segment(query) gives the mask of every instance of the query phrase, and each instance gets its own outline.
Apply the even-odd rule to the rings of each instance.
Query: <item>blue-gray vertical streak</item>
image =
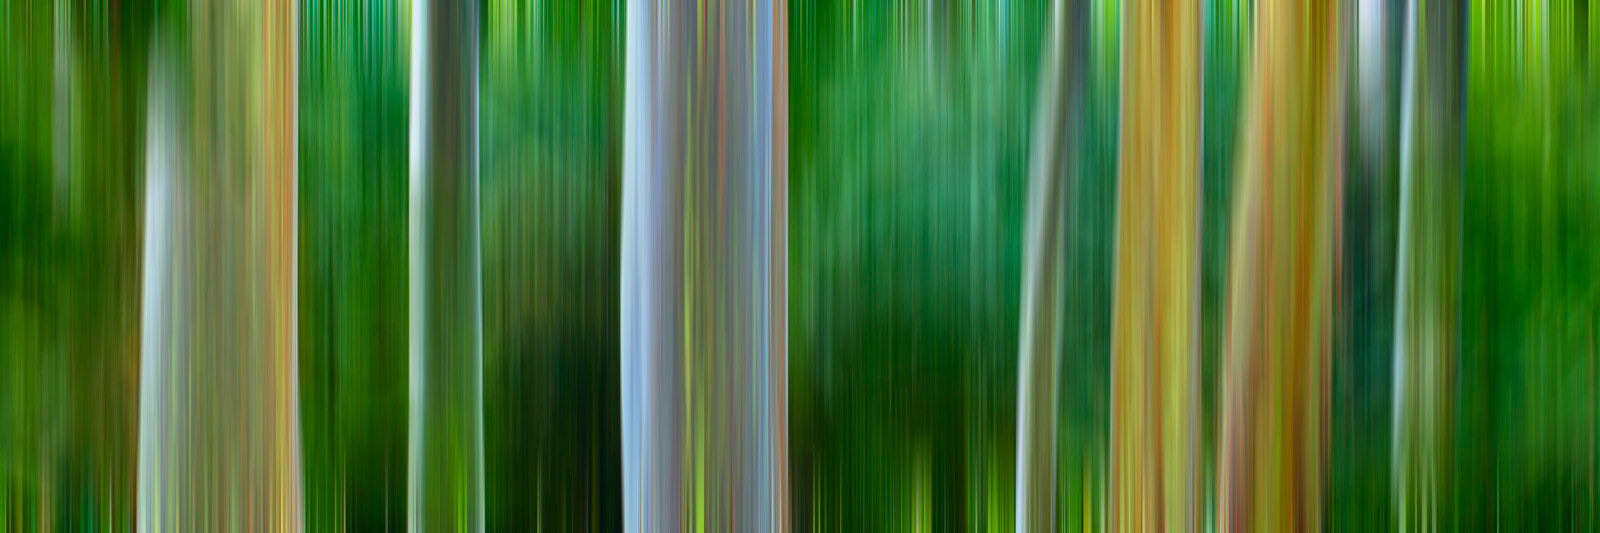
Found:
[[[1030,158],[1022,284],[1019,343],[1015,523],[1017,532],[1056,530],[1057,415],[1063,338],[1066,213],[1068,181],[1077,179],[1076,128],[1086,64],[1086,3],[1073,0],[1057,0],[1053,5],[1049,49],[1044,55]]]
[[[1404,451],[1407,402],[1406,397],[1407,345],[1408,288],[1410,273],[1410,232],[1412,208],[1411,184],[1414,180],[1411,162],[1414,157],[1412,132],[1414,128],[1412,111],[1414,106],[1416,49],[1416,0],[1409,0],[1407,4],[1402,83],[1399,232],[1398,236],[1395,298],[1393,364],[1393,399],[1391,451],[1396,495],[1404,515],[1406,500],[1404,492],[1409,480],[1407,471],[1402,467],[1408,456]]]
[[[654,121],[657,93],[651,89],[659,65],[653,54],[652,31],[655,3],[631,0],[627,8],[626,32],[623,217],[620,301],[622,423],[624,488],[624,529],[629,532],[645,531],[656,522],[647,501],[647,487],[656,485],[656,456],[669,442],[657,444],[651,440],[655,433],[649,400],[657,394],[652,387],[652,358],[646,356],[659,343],[671,343],[677,329],[653,323],[661,316],[676,312],[677,304],[664,302],[649,289],[675,283],[667,270],[682,262],[666,256],[656,245],[668,242],[663,226],[648,222],[665,219],[677,195],[664,190],[665,181],[651,178],[660,171],[657,161],[661,136]]]
[[[782,2],[709,2],[705,4],[665,4],[634,0],[627,7],[621,290],[621,384],[625,530],[668,531],[701,527],[717,530],[786,531],[785,335],[783,317],[786,252],[784,130]]]
[[[169,384],[168,368],[181,353],[173,350],[171,340],[187,335],[170,320],[168,310],[172,305],[168,273],[174,261],[181,261],[185,256],[175,254],[170,242],[174,223],[172,183],[179,164],[175,112],[175,94],[165,55],[153,48],[147,94],[144,230],[141,297],[140,374],[140,418],[138,439],[137,530],[142,532],[162,530],[163,503],[171,501],[161,493],[166,488],[157,473],[173,461],[174,448],[169,442],[169,418],[162,413]],[[180,410],[170,420],[182,421],[187,418]],[[187,403],[178,401],[175,409],[181,409]]]
[[[1412,0],[1407,6],[1402,105],[1399,229],[1395,288],[1393,462],[1400,530],[1432,529],[1450,525],[1455,517],[1441,511],[1454,499],[1453,464],[1460,324],[1461,224],[1465,66],[1466,7],[1457,2],[1422,3]]]
[[[410,531],[482,531],[484,527],[484,486],[482,396],[482,316],[479,205],[479,3],[474,0],[419,0],[413,13],[409,173],[409,331],[410,415],[408,525]]]

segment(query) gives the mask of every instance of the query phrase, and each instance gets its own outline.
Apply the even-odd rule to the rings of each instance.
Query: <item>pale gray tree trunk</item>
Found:
[[[688,530],[784,531],[788,529],[786,427],[786,74],[785,1],[681,3],[631,0],[627,8],[621,354],[624,475],[624,524],[628,532]]]
[[[1077,179],[1077,129],[1086,61],[1086,3],[1075,0],[1058,0],[1053,3],[1051,29],[1041,80],[1030,167],[1025,242],[1019,358],[1015,524],[1017,531],[1053,531],[1057,528],[1056,487],[1060,373],[1063,345],[1065,238],[1068,183]]]
[[[1393,465],[1399,531],[1431,530],[1450,525],[1442,507],[1452,502],[1454,411],[1459,350],[1461,267],[1462,136],[1465,75],[1465,6],[1457,2],[1427,2],[1412,0],[1407,6],[1402,105],[1399,229],[1396,269],[1394,351]]]
[[[482,388],[481,285],[479,224],[478,133],[479,11],[475,0],[418,0],[412,24],[409,244],[410,380],[409,527],[411,531],[482,531],[484,527]]]

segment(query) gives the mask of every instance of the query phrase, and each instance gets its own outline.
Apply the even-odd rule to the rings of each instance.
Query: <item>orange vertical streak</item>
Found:
[[[1231,255],[1221,440],[1218,450],[1219,530],[1298,530],[1321,528],[1321,493],[1326,463],[1332,304],[1337,281],[1339,180],[1342,134],[1342,11],[1330,5],[1321,10],[1293,1],[1257,3],[1257,31],[1250,103],[1243,129],[1245,155],[1237,174]]]
[[[1114,531],[1145,530],[1194,530],[1199,527],[1198,394],[1198,335],[1199,204],[1200,80],[1199,3],[1134,0],[1123,6],[1122,124],[1120,142],[1111,364],[1113,388],[1109,527]]]

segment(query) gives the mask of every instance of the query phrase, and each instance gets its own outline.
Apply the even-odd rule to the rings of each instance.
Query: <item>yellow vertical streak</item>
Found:
[[[1120,142],[1111,367],[1113,381],[1111,502],[1107,524],[1112,531],[1161,530],[1195,530],[1198,526],[1198,358],[1197,327],[1199,207],[1200,77],[1199,2],[1128,1],[1123,12],[1122,126]]]
[[[1225,362],[1218,465],[1218,530],[1303,530],[1321,528],[1321,491],[1325,475],[1332,304],[1337,276],[1340,179],[1343,69],[1341,8],[1288,0],[1257,3],[1254,60],[1235,195],[1237,204],[1232,225]]]
[[[147,276],[178,287],[147,294],[146,323],[176,325],[151,331],[144,382],[155,388],[142,400],[140,470],[140,530],[257,528],[290,532],[303,528],[296,371],[295,305],[296,232],[294,4],[286,1],[194,6],[187,24],[162,29],[189,35],[160,38],[154,62],[188,61],[189,71],[151,70],[172,110],[160,105],[150,118],[173,127],[148,142],[174,154],[161,165],[159,211],[149,215],[172,248]]]

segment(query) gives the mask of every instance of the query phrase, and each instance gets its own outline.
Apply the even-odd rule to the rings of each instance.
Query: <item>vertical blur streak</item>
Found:
[[[1112,377],[1110,506],[1109,517],[1112,531],[1169,530],[1198,530],[1200,422],[1198,320],[1200,252],[1200,15],[1198,2],[1163,3],[1152,0],[1134,0],[1125,4],[1123,14],[1122,123],[1119,159],[1111,372]]]
[[[911,530],[919,526],[986,531],[1014,529],[1020,299],[1030,143],[1051,14],[1048,0],[875,2],[823,0],[791,3],[793,66],[790,265],[790,401],[794,521],[796,529]],[[1105,444],[1089,427],[1103,419],[1104,357],[1109,318],[1109,283],[1075,284],[1099,303],[1067,318],[1083,354],[1059,366],[1063,403],[1057,407],[1059,445],[1057,484],[1057,510],[1086,508],[1084,459]],[[1095,229],[1072,237],[1067,246],[1094,251],[1065,255],[1070,269],[1109,272],[1109,208],[1064,209],[1064,213],[1085,213]],[[1085,181],[1098,203],[1109,205],[1110,179]]]
[[[141,361],[138,499],[140,508],[137,513],[140,531],[160,530],[165,524],[160,519],[164,507],[162,477],[156,474],[169,460],[167,417],[161,415],[169,388],[167,367],[186,355],[172,348],[172,343],[186,334],[168,319],[173,305],[169,293],[167,272],[170,262],[185,258],[174,253],[169,226],[177,223],[172,191],[178,170],[176,99],[172,69],[167,49],[152,47],[147,102],[144,247],[141,316]],[[184,420],[180,413],[173,419]]]
[[[0,531],[74,531],[105,526],[131,529],[136,481],[140,296],[139,286],[144,143],[145,61],[149,27],[146,7],[122,3],[107,5],[65,0],[0,2]]]
[[[654,77],[657,63],[651,55],[653,49],[654,17],[644,15],[654,4],[633,0],[625,10],[624,181],[620,297],[620,360],[624,529],[636,533],[654,525],[652,508],[657,504],[656,498],[646,501],[647,489],[657,483],[654,468],[676,454],[655,455],[662,452],[654,441],[654,419],[647,410],[651,407],[653,360],[644,351],[660,343],[669,345],[677,330],[664,321],[665,315],[680,307],[678,301],[663,301],[645,289],[670,282],[669,270],[680,263],[656,248],[655,244],[666,240],[664,224],[641,224],[640,219],[657,221],[673,214],[666,211],[677,195],[664,190],[666,184],[633,176],[650,176],[659,170],[653,111],[654,92],[648,80]],[[665,298],[676,298],[675,292],[662,291]],[[668,338],[657,340],[651,335],[658,332]]]
[[[407,327],[407,82],[409,1],[299,0],[299,172],[302,178],[299,188],[299,364],[307,530],[314,531],[401,529],[406,520],[408,361],[406,357]]]
[[[484,525],[482,386],[482,314],[479,222],[478,139],[479,6],[477,1],[419,0],[412,25],[409,224],[410,386],[410,428],[408,524],[409,531],[483,531]]]
[[[1064,349],[1062,330],[1064,232],[1066,220],[1064,191],[1074,189],[1062,182],[1077,179],[1077,123],[1086,63],[1086,1],[1057,0],[1053,3],[1051,29],[1041,79],[1030,166],[1020,320],[1015,519],[1016,531],[1052,531],[1056,529],[1057,411],[1060,383],[1059,368]]]
[[[1524,528],[1531,531],[1597,531],[1596,450],[1595,356],[1600,346],[1600,205],[1600,32],[1600,2],[1472,2],[1467,8],[1466,71],[1461,106],[1463,129],[1460,232],[1460,349],[1450,412],[1456,421],[1454,470],[1439,482],[1457,491],[1439,515],[1440,529]],[[1418,102],[1428,103],[1428,94],[1419,90]]]
[[[619,321],[623,58],[623,2],[495,0],[483,4],[481,65],[479,174],[483,283],[483,382],[486,530],[618,531],[622,524]]]
[[[1324,521],[1328,529],[1365,531],[1394,528],[1392,459],[1393,421],[1394,283],[1398,181],[1399,95],[1405,3],[1380,0],[1361,0],[1352,7],[1348,24],[1350,38],[1349,103],[1345,112],[1347,168],[1343,184],[1334,345],[1331,361],[1328,459]]]
[[[72,4],[67,0],[54,0],[53,13],[54,52],[53,57],[54,104],[52,108],[53,114],[54,183],[53,200],[58,213],[64,212],[64,202],[70,181],[72,166],[72,121],[74,117],[72,99],[74,82],[73,75],[74,41],[75,37],[72,33]]]
[[[782,32],[786,3],[769,1],[666,5],[640,0],[629,3],[627,15],[621,344],[625,527],[628,531],[693,530],[787,531],[786,429],[786,340],[783,320],[785,272],[778,264],[788,261],[785,241],[773,237],[786,234],[785,93],[773,86],[786,62]]]
[[[771,93],[767,102],[771,135],[765,166],[771,173],[766,200],[770,218],[767,222],[766,287],[769,292],[765,306],[770,312],[767,317],[766,332],[769,353],[757,377],[766,379],[769,387],[763,400],[763,460],[773,471],[761,481],[767,487],[771,508],[768,531],[786,533],[791,530],[793,521],[790,456],[789,377],[789,189],[790,148],[789,117],[789,0],[773,0],[764,15],[770,25],[765,42],[770,58],[759,62],[771,68],[768,88]]]
[[[1323,490],[1328,453],[1328,407],[1334,301],[1339,280],[1340,200],[1342,196],[1345,8],[1335,3],[1323,5],[1269,0],[1257,4],[1250,106],[1243,125],[1244,142],[1235,194],[1222,421],[1219,465],[1218,526],[1222,531],[1305,530],[1323,528]]]
[[[52,112],[54,173],[53,178],[52,202],[55,208],[51,223],[58,228],[66,211],[64,202],[71,178],[73,118],[73,45],[71,5],[65,0],[54,0],[53,5],[53,99]],[[40,473],[39,531],[50,531],[54,529],[52,508],[55,504],[50,499],[56,490],[53,486],[57,481],[50,471],[50,460],[42,460]]]
[[[1393,464],[1399,531],[1433,530],[1449,523],[1439,520],[1451,498],[1454,406],[1460,304],[1462,133],[1465,9],[1458,1],[1410,0],[1407,8],[1402,106],[1399,227],[1395,291],[1394,362]]]
[[[296,348],[296,261],[295,6],[288,1],[244,4],[170,6],[152,47],[147,148],[146,235],[138,478],[138,530],[143,531],[196,530],[301,530],[303,526]]]
[[[1252,88],[1253,104],[1245,123],[1246,153],[1240,169],[1230,300],[1221,467],[1220,525],[1228,530],[1322,528],[1322,491],[1328,444],[1327,423],[1333,304],[1338,279],[1339,225],[1343,147],[1343,9],[1333,6],[1278,5],[1263,5],[1258,12],[1256,64]]]

